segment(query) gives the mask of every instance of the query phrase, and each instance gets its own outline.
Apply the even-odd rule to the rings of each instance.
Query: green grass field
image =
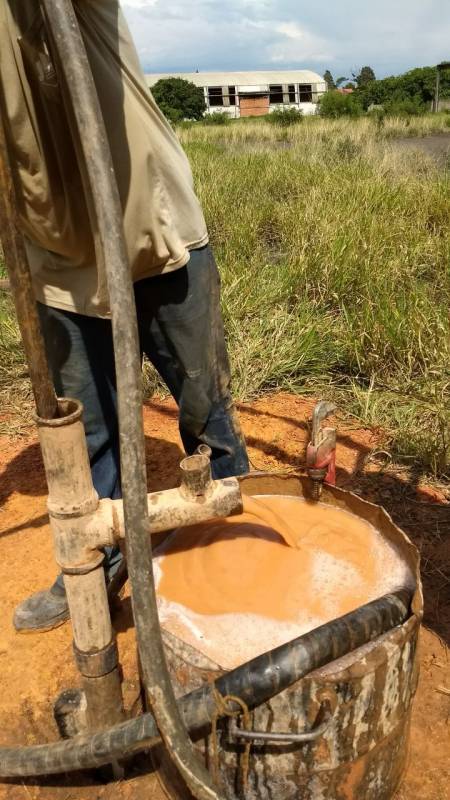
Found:
[[[334,396],[347,409],[369,424],[382,425],[396,456],[416,459],[435,472],[443,471],[448,458],[448,403],[450,334],[449,319],[450,174],[425,155],[416,157],[396,146],[396,138],[448,131],[448,116],[431,116],[412,120],[387,120],[382,127],[372,120],[328,121],[314,118],[284,130],[267,122],[250,121],[224,126],[193,126],[179,132],[191,161],[223,278],[223,304],[233,364],[236,395],[245,399],[276,388]]]
[[[450,336],[449,321],[450,171],[429,156],[411,154],[397,145],[397,138],[450,131],[448,115],[429,116],[407,120],[369,120],[328,121],[316,118],[285,128],[262,121],[243,121],[226,125],[184,125],[178,132],[191,161],[223,280],[223,305],[233,369],[235,395],[245,400],[267,391],[281,389],[336,398],[344,410],[386,431],[386,445],[397,458],[406,458],[439,475],[445,474],[449,459],[449,434]],[[16,337],[4,299],[2,317],[0,382],[11,391],[11,377],[20,373]]]

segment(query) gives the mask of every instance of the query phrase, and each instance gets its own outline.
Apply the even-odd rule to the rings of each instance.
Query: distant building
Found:
[[[223,72],[146,74],[146,79],[151,89],[160,78],[178,77],[192,82],[204,91],[207,113],[224,112],[235,118],[247,116],[261,116],[280,108],[297,108],[305,114],[316,114],[319,99],[327,90],[326,83],[320,75],[308,70],[292,70],[288,71]]]

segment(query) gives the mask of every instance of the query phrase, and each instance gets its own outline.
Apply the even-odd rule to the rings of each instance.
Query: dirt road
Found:
[[[392,141],[393,146],[402,150],[408,151],[412,154],[417,153],[424,153],[434,159],[440,166],[445,167],[450,164],[450,134],[437,134],[424,137],[399,138]]]
[[[77,683],[71,652],[70,624],[41,635],[16,636],[10,621],[15,604],[32,591],[46,587],[56,575],[45,507],[45,483],[38,446],[32,429],[24,438],[0,440],[0,561],[2,568],[0,595],[2,618],[0,633],[0,743],[35,743],[54,740],[57,734],[51,719],[52,702],[59,691]],[[449,800],[450,775],[450,696],[444,692],[450,688],[450,659],[444,640],[450,644],[450,575],[444,570],[450,566],[450,509],[443,495],[422,484],[419,476],[403,471],[385,469],[377,454],[378,434],[341,421],[339,425],[338,483],[384,505],[421,548],[427,613],[422,638],[420,685],[414,711],[409,771],[396,800]],[[254,468],[268,470],[295,468],[302,461],[312,403],[283,393],[240,409]],[[118,784],[103,785],[93,774],[65,775],[50,779],[0,784],[0,800],[150,800],[162,800],[163,794],[144,759],[137,763],[129,777]],[[171,401],[158,401],[146,407],[144,414],[147,445],[147,462],[150,491],[177,485],[177,466],[181,455],[177,430],[176,411]],[[138,696],[138,688],[133,625],[129,600],[126,596],[114,618],[123,668],[126,706],[130,709]]]

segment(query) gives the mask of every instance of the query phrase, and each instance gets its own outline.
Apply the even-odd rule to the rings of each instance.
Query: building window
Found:
[[[288,88],[289,98],[289,102],[292,103],[296,103],[296,96],[295,85],[289,85]]]
[[[230,106],[235,106],[236,104],[236,87],[234,86],[228,86],[228,90],[229,102]]]
[[[223,106],[223,98],[222,87],[208,87],[208,95],[209,105],[214,107]]]
[[[304,84],[299,86],[299,98],[300,102],[308,103],[312,103],[312,85],[308,85]]]
[[[283,89],[282,85],[270,85],[269,90],[270,104],[283,104]]]

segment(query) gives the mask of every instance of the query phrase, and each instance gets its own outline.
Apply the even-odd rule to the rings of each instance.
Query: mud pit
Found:
[[[314,504],[297,497],[244,498],[244,513],[236,517],[197,525],[173,532],[157,552],[155,568],[161,622],[165,628],[195,648],[224,669],[229,670],[357,608],[391,591],[414,584],[412,576],[392,545],[385,541],[373,526],[348,512],[323,503]]]
[[[77,683],[72,661],[70,624],[41,635],[16,636],[11,626],[13,606],[29,593],[47,586],[54,578],[55,570],[45,508],[45,483],[34,431],[29,436],[14,440],[2,439],[0,454],[0,561],[2,568],[0,595],[2,622],[0,629],[0,743],[33,743],[55,740],[56,732],[51,720],[51,705],[58,692]],[[339,422],[338,484],[355,490],[368,499],[383,504],[421,549],[424,577],[427,628],[422,632],[421,679],[414,711],[409,772],[395,800],[448,800],[450,780],[450,663],[443,639],[450,643],[449,574],[450,509],[443,494],[423,484],[417,476],[385,468],[371,453],[379,447],[376,433]],[[256,469],[293,469],[302,461],[312,403],[283,393],[242,408],[241,413],[253,465]],[[0,785],[0,800],[128,800],[161,800],[164,796],[144,757],[139,759],[128,779],[117,784],[103,785],[96,775],[81,773]],[[181,457],[174,405],[168,401],[159,401],[144,409],[150,491],[177,485],[177,465]],[[124,675],[125,702],[129,711],[137,703],[138,689],[133,625],[129,599],[126,595],[114,617]]]

